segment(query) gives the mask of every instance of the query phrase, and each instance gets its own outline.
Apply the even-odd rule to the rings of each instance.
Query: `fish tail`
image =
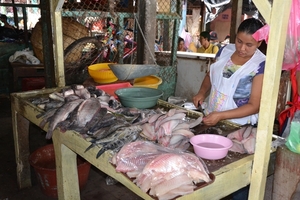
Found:
[[[97,145],[94,143],[93,143],[83,152],[85,153],[89,150],[95,146]]]
[[[97,152],[96,158],[99,158],[106,150],[107,149],[103,147],[98,153]]]
[[[46,138],[47,139],[51,139],[52,138],[53,130],[48,129],[50,130],[47,131]]]

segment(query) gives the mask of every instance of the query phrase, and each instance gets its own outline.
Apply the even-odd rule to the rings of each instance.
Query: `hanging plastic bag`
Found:
[[[298,100],[298,92],[297,94],[298,88],[296,76],[296,67],[295,67],[291,70],[290,75],[291,84],[292,94],[292,101],[288,101],[287,104],[288,108],[284,110],[279,114],[279,119],[278,117],[279,123],[279,135],[285,138],[288,136],[291,128],[291,122],[297,110],[300,110],[300,103]]]
[[[289,136],[288,136],[286,141],[286,145],[290,151],[291,150],[292,152],[299,153],[300,155],[300,110],[297,110],[295,114],[293,119],[291,123],[290,132]]]
[[[296,65],[299,71],[300,69],[299,61],[300,59],[300,0],[292,0],[292,3],[290,11],[290,15],[288,23],[288,28],[285,46],[282,70],[292,70]]]

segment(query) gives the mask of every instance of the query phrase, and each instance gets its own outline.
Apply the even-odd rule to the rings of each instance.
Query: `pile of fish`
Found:
[[[140,187],[142,191],[147,192],[151,195],[161,200],[164,199],[172,199],[178,196],[185,195],[193,192],[197,183],[210,182],[211,180],[208,174],[207,168],[204,162],[194,154],[181,151],[177,149],[162,147],[152,142],[138,140],[124,145],[118,153],[114,155],[111,162],[116,166],[116,171],[126,173],[130,178],[134,178],[134,182]]]
[[[104,91],[92,86],[86,88],[80,84],[64,88],[61,92],[56,92],[49,94],[49,97],[45,98],[45,97],[33,99],[31,102],[46,111],[36,117],[42,119],[39,125],[43,129],[48,122],[48,128],[46,136],[47,139],[51,139],[53,131],[57,127],[59,127],[61,131],[74,130],[80,133],[88,140],[92,143],[87,149],[88,150],[95,146],[100,146],[102,147],[97,156],[98,158],[104,152],[109,149],[113,150],[117,150],[122,147],[125,143],[133,141],[137,139],[142,129],[140,125],[145,121],[149,114],[154,113],[152,110],[142,110],[131,108],[124,108],[114,97],[107,94]]]
[[[193,119],[187,118],[184,110],[171,109],[167,111],[160,109],[147,109],[127,108],[122,106],[120,102],[100,89],[93,86],[87,87],[80,85],[74,85],[64,88],[59,92],[50,93],[48,97],[43,97],[32,99],[31,102],[45,111],[36,117],[41,119],[39,126],[43,129],[48,123],[46,138],[51,140],[54,129],[58,127],[63,132],[69,130],[73,130],[81,134],[88,141],[92,144],[85,150],[87,151],[96,146],[102,147],[97,155],[97,158],[103,154],[106,150],[112,150],[117,151],[125,144],[135,140],[142,136],[150,140],[157,142],[163,146],[186,150],[190,145],[189,138],[193,136],[192,128],[201,122],[203,118]]]
[[[227,137],[233,141],[233,145],[229,150],[233,152],[237,152],[243,154],[247,153],[248,154],[253,154],[255,151],[256,138],[257,128],[250,125],[246,126],[244,126],[240,129],[228,134]]]
[[[190,130],[202,122],[202,116],[197,119],[186,120],[186,111],[177,109],[171,109],[166,113],[160,113],[152,115],[149,119],[148,122],[142,125],[143,130],[142,135],[149,140],[156,141],[160,144],[165,147],[177,148],[185,150],[190,146],[189,139],[195,134]]]

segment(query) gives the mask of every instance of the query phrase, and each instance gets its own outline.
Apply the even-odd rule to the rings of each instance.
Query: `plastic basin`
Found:
[[[157,103],[158,99],[163,95],[163,92],[157,89],[142,87],[132,87],[130,88],[124,88],[116,90],[115,93],[118,97],[122,105],[126,107],[138,108],[141,109],[150,108],[154,107]]]
[[[99,64],[90,65],[88,68],[89,75],[92,77],[95,82],[103,84],[107,83],[111,83],[117,81],[118,79],[113,72],[109,67],[109,66],[107,65],[111,63],[97,63]]]
[[[191,138],[190,142],[193,146],[195,154],[200,157],[206,159],[212,160],[216,160],[224,158],[228,154],[228,150],[232,147],[233,143],[232,142],[229,138],[219,135],[211,134],[199,134],[201,135],[196,135]]]
[[[133,86],[136,87],[146,87],[153,88],[157,89],[160,84],[162,83],[162,79],[161,78],[154,75],[149,75],[151,76],[147,76],[134,79]]]
[[[55,156],[53,144],[49,144],[34,151],[29,157],[29,164],[33,167],[39,183],[42,192],[47,196],[58,198],[57,189],[56,167],[55,162]],[[90,170],[91,164],[78,155],[77,157],[77,167],[78,173],[79,189],[82,190],[86,185],[88,178]]]

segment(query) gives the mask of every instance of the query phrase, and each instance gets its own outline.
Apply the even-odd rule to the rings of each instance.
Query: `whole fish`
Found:
[[[94,139],[89,142],[93,143],[85,150],[85,152],[94,147],[100,145],[104,146],[105,145],[109,143],[115,142],[123,138],[127,135],[138,133],[140,133],[142,130],[140,126],[128,126],[124,127],[120,124],[118,128],[115,131],[113,127],[113,129],[109,130],[110,133],[111,134],[105,137],[101,137],[101,139]]]
[[[113,114],[109,113],[108,113],[104,115],[100,122],[101,123],[98,123],[94,126],[89,129],[87,133],[87,134],[92,135],[93,135],[95,131],[99,130],[101,128],[106,127],[111,125],[115,123],[116,118]]]
[[[86,134],[90,128],[94,127],[104,116],[107,112],[107,109],[105,108],[99,108],[101,109],[97,112],[95,114],[91,120],[87,122],[85,126],[80,132],[82,134]]]
[[[115,141],[113,141],[109,143],[104,145],[101,150],[97,153],[96,158],[99,158],[105,151],[110,150],[116,150],[116,151],[123,147],[127,143],[135,141],[138,137],[140,132],[141,132],[141,129],[137,129],[129,134],[123,135],[125,136],[120,139]]]
[[[83,101],[78,108],[77,114],[76,117],[76,125],[79,127],[84,127],[88,121],[89,122],[92,119],[95,114],[96,113],[101,109],[101,105],[97,98],[88,98]]]
[[[66,120],[70,113],[78,106],[83,102],[83,99],[78,99],[70,102],[66,102],[62,107],[58,108],[54,114],[52,119],[49,124],[48,130],[46,135],[46,139],[51,139],[53,131],[56,127],[58,123],[63,121]]]

